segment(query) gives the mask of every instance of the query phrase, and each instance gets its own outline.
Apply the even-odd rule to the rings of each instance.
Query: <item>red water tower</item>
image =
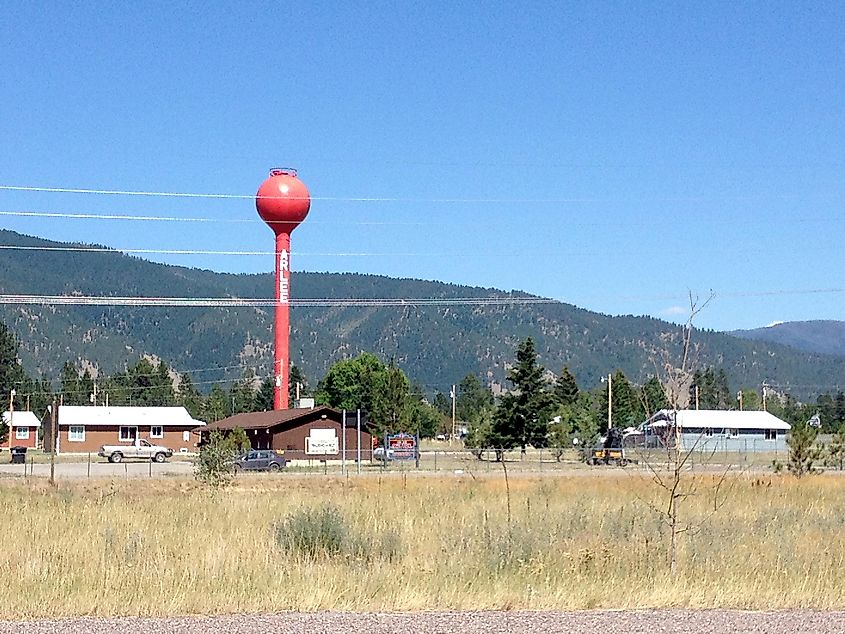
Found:
[[[306,217],[310,208],[310,195],[304,183],[298,179],[295,169],[281,168],[274,168],[267,179],[260,186],[256,195],[256,207],[260,216],[275,233],[275,305],[274,328],[275,347],[274,354],[274,410],[289,408],[288,395],[288,369],[290,364],[289,349],[290,321],[290,234]]]

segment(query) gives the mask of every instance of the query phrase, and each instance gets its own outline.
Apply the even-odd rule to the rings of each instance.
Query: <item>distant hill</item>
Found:
[[[679,327],[653,318],[628,316],[611,317],[562,303],[540,305],[353,307],[297,307],[292,310],[292,359],[315,384],[333,362],[368,350],[395,361],[429,392],[445,389],[471,371],[493,383],[503,383],[519,340],[534,336],[542,364],[555,373],[568,364],[583,386],[594,386],[602,375],[619,368],[635,382],[649,376],[666,348],[677,352]],[[195,370],[194,381],[207,390],[214,381],[239,377],[243,367],[253,367],[259,375],[270,375],[272,363],[272,321],[269,309],[30,306],[0,305],[0,317],[21,339],[21,357],[28,371],[56,380],[63,361],[83,362],[109,374],[134,362],[143,354],[158,355],[180,371]],[[271,297],[273,274],[237,275],[153,263],[112,251],[96,253],[1,249],[0,254],[0,293],[202,297]],[[723,333],[700,331],[695,334],[702,364],[725,368],[733,387],[758,385],[764,380],[781,385],[826,385],[845,382],[845,359],[804,352],[781,345],[737,338]],[[294,298],[455,298],[528,295],[438,282],[353,274],[294,273],[292,284]],[[0,230],[0,244],[60,248],[67,245]]]
[[[845,322],[832,320],[814,320],[810,321],[782,322],[768,327],[747,330],[739,330],[729,333],[739,337],[751,340],[769,342],[792,347],[802,351],[835,356],[845,359]]]

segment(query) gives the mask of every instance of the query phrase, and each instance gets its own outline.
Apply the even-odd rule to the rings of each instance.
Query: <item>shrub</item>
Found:
[[[814,465],[820,459],[822,451],[817,442],[818,430],[804,423],[803,425],[794,425],[787,440],[788,450],[788,460],[787,467],[790,473],[798,477],[816,472]]]
[[[401,557],[401,538],[394,530],[383,530],[374,534],[372,529],[366,530],[351,525],[341,511],[336,507],[328,505],[320,508],[305,508],[291,513],[282,521],[275,524],[274,533],[276,544],[286,554],[313,560],[341,558],[350,561],[361,561],[368,562],[379,559],[393,561]]]
[[[194,463],[194,475],[197,480],[214,488],[220,488],[228,486],[232,482],[233,474],[232,459],[243,451],[241,439],[237,437],[237,431],[246,436],[242,430],[236,430],[227,436],[215,431],[210,434],[209,442],[202,447],[198,456]]]

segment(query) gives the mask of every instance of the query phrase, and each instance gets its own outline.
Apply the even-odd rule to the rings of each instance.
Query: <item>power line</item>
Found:
[[[444,197],[438,198],[387,196],[310,196],[311,201],[342,202],[391,203],[472,204],[506,204],[515,203],[538,204],[560,204],[607,203],[633,199],[582,197],[516,198],[470,197]],[[251,194],[205,193],[131,190],[31,186],[5,184],[0,186],[0,190],[26,192],[151,197],[170,197],[179,198],[255,200],[258,196]],[[723,197],[704,196],[682,197],[650,197],[635,199],[639,201],[678,202],[693,202],[711,200],[738,200],[745,201],[757,198],[764,199],[795,199],[793,196],[776,196],[758,197],[743,196]],[[272,199],[299,200],[305,198],[286,196],[263,196],[259,198]]]
[[[49,246],[25,245],[0,245],[1,250],[59,252],[84,253],[103,253],[157,255],[204,255],[227,256],[274,256],[276,251],[265,251],[193,249],[163,249],[116,247]],[[450,258],[485,257],[517,257],[521,258],[551,255],[566,255],[570,256],[581,255],[595,255],[601,252],[559,250],[546,253],[537,251],[523,252],[509,250],[504,253],[489,250],[484,252],[305,252],[291,251],[291,256],[302,257],[427,257]],[[614,250],[618,254],[622,251]]]
[[[274,299],[219,297],[203,298],[181,297],[125,297],[70,295],[33,295],[1,294],[0,304],[21,305],[120,306],[145,307],[274,307],[278,302]],[[306,307],[325,307],[444,306],[467,305],[480,306],[547,304],[556,304],[561,302],[551,298],[494,296],[489,297],[427,298],[308,298],[290,300],[291,306]]]
[[[251,308],[274,307],[278,302],[271,298],[203,297],[145,297],[70,295],[0,294],[0,305],[49,305],[94,306],[161,307],[240,307]],[[544,297],[499,295],[474,297],[413,297],[391,298],[302,298],[289,300],[292,307],[349,307],[496,306],[549,305],[568,303],[562,300]],[[845,293],[845,288],[835,288],[813,289],[779,289],[756,291],[734,291],[714,293],[715,298],[734,298]],[[656,296],[627,296],[620,298],[629,301],[659,301],[677,299],[683,295],[668,295]]]
[[[247,224],[269,224],[273,225],[294,224],[299,225],[299,221],[266,221],[254,218],[221,218],[189,216],[148,215],[126,214],[104,214],[89,212],[68,212],[21,210],[1,210],[0,216],[94,220],[110,220],[156,222],[187,222],[210,223]],[[378,225],[399,226],[419,226],[432,225],[441,223],[409,222],[405,221],[335,220],[328,220],[310,219],[307,224],[380,226]]]

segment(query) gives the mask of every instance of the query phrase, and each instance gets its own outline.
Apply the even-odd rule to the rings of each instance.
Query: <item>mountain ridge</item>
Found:
[[[634,381],[643,381],[661,364],[665,351],[676,355],[680,348],[680,327],[651,317],[606,315],[561,302],[545,304],[362,307],[358,306],[292,307],[291,356],[314,384],[333,362],[368,350],[396,362],[428,392],[444,391],[471,371],[494,385],[503,385],[518,342],[528,336],[534,337],[541,364],[556,374],[567,364],[583,386],[593,387],[606,372],[620,369]],[[1,318],[21,340],[21,357],[27,367],[55,380],[63,361],[89,362],[108,375],[147,354],[158,356],[180,371],[195,371],[194,382],[206,390],[211,383],[236,379],[247,366],[263,377],[272,373],[272,316],[270,308],[165,308],[159,307],[2,305]],[[7,250],[0,251],[0,292],[7,294],[269,298],[273,287],[273,274],[234,274],[156,263],[115,251]],[[794,350],[786,346],[747,340],[703,329],[694,333],[702,365],[723,366],[734,386],[751,387],[766,381],[784,386],[845,382],[845,359]],[[294,298],[382,298],[537,297],[521,291],[506,291],[433,281],[349,273],[294,272],[292,286]],[[0,242],[7,245],[60,249],[75,246],[1,230]]]
[[[807,320],[803,321],[780,322],[760,328],[730,331],[731,335],[750,340],[770,342],[788,346],[802,351],[827,355],[845,359],[845,322],[834,320]]]

